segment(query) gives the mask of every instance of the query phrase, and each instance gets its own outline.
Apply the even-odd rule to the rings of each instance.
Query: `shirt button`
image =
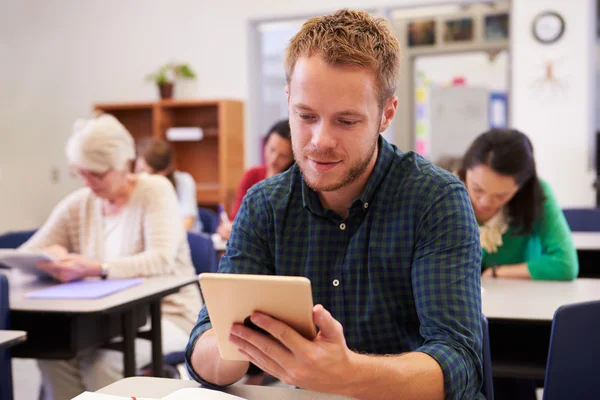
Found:
[[[363,206],[366,210],[367,209],[369,205],[368,202],[365,202]]]
[[[340,227],[341,230],[345,230],[346,229],[346,225],[345,223],[341,223],[339,227]]]
[[[339,281],[338,279],[334,279],[333,282],[332,281],[334,287],[338,287],[339,285]]]

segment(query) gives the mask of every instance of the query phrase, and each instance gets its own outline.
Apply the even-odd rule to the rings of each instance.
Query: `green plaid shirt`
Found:
[[[443,371],[447,399],[478,399],[482,380],[482,345],[480,276],[481,254],[478,228],[465,187],[458,179],[413,153],[403,153],[380,137],[378,160],[364,190],[351,205],[346,219],[323,207],[316,193],[304,183],[300,170],[296,165],[286,172],[256,184],[249,190],[237,215],[226,253],[221,260],[218,272],[229,273],[305,276],[311,280],[314,302],[322,304],[343,326],[348,347],[358,352],[380,355],[416,351],[425,353],[437,360]],[[188,368],[193,378],[206,384],[191,368],[189,361],[196,339],[211,326],[206,307],[202,309],[186,350]]]

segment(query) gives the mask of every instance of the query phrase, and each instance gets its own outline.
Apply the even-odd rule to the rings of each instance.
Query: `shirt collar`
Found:
[[[395,148],[380,135],[378,141],[378,154],[375,166],[369,178],[365,187],[360,195],[353,202],[350,208],[359,203],[362,210],[366,212],[369,204],[374,197],[382,181],[387,174],[392,163],[394,154],[396,153]],[[302,192],[303,206],[315,214],[321,216],[325,216],[327,212],[322,205],[318,196],[317,192],[313,191],[306,183],[302,176]]]

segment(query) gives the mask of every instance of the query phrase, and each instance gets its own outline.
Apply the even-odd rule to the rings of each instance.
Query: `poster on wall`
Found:
[[[447,20],[444,24],[444,42],[449,43],[468,41],[473,40],[473,18],[461,18],[459,19]]]
[[[427,46],[431,46],[435,44],[435,20],[429,20],[427,21],[416,21],[408,23],[408,46],[411,47]]]
[[[416,136],[415,147],[415,151],[422,156],[426,158],[429,156],[430,142],[430,121],[429,98],[429,87],[418,87],[415,92],[415,132]]]

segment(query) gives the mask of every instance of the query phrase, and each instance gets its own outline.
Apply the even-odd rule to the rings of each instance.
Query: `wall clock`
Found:
[[[538,14],[534,19],[532,25],[532,30],[534,38],[539,42],[545,44],[551,44],[556,42],[563,36],[565,29],[565,22],[561,15],[553,11],[549,11]]]

